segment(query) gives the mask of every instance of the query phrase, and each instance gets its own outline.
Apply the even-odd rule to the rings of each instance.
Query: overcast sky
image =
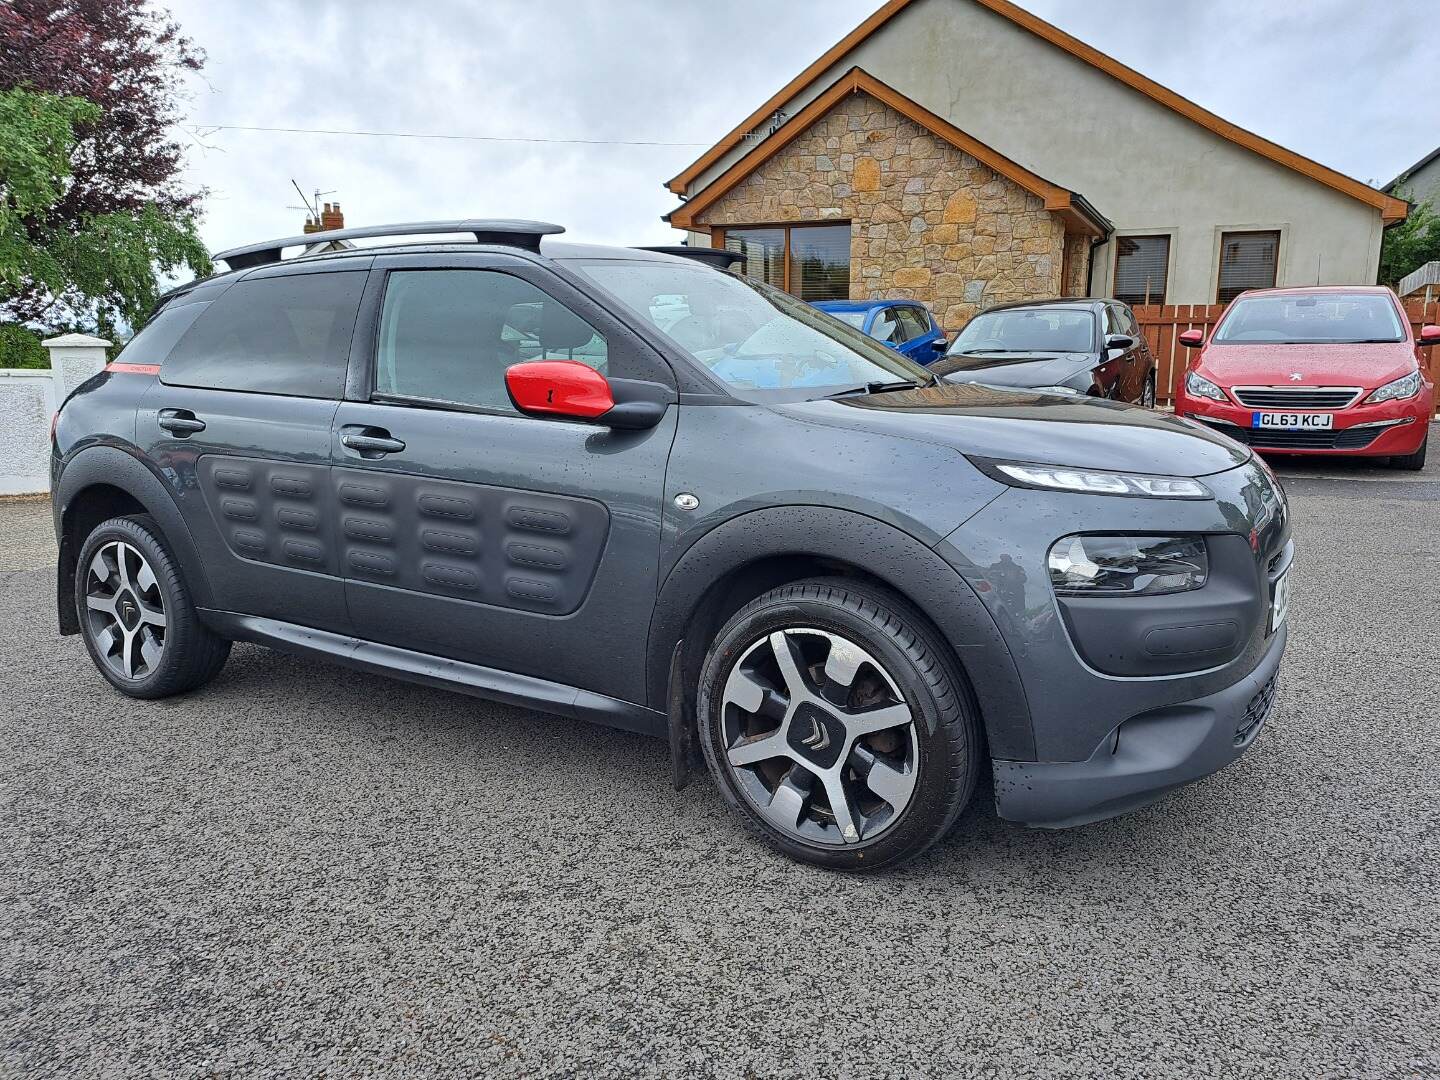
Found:
[[[880,5],[879,0],[267,0],[163,0],[209,59],[187,102],[188,123],[681,144],[656,146],[486,142],[232,131],[187,132],[190,182],[211,189],[201,234],[212,249],[298,232],[304,218],[289,179],[342,204],[348,224],[473,216],[527,217],[563,223],[574,239],[619,243],[678,242],[679,235],[659,220],[677,201],[660,186]],[[1232,121],[1361,180],[1384,183],[1440,143],[1440,62],[1427,46],[1435,38],[1432,0],[1024,0],[1033,12]]]

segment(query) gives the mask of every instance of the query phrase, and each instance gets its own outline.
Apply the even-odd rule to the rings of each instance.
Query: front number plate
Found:
[[[1288,614],[1289,594],[1288,570],[1274,582],[1272,594],[1272,606],[1270,632],[1274,634],[1284,622]]]
[[[1263,428],[1293,430],[1311,430],[1332,429],[1334,418],[1333,414],[1324,413],[1252,412],[1252,428]]]

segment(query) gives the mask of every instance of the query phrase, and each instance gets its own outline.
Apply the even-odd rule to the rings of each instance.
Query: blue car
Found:
[[[875,300],[816,301],[813,306],[830,314],[895,349],[917,363],[927,365],[944,355],[947,340],[928,309],[923,304],[913,301]]]

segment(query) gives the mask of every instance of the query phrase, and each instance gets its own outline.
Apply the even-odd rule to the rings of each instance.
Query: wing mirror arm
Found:
[[[664,384],[640,380],[620,379],[609,379],[615,404],[608,412],[597,418],[596,422],[612,428],[635,430],[647,429],[656,426],[664,416],[667,408],[677,400],[675,391]]]

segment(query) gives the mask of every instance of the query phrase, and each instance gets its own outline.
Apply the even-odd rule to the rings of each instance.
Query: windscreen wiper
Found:
[[[825,396],[829,398],[836,398],[858,393],[875,394],[907,389],[914,389],[938,384],[938,376],[932,376],[932,382],[928,384],[909,380],[885,381],[871,381],[864,384],[844,389]]]

